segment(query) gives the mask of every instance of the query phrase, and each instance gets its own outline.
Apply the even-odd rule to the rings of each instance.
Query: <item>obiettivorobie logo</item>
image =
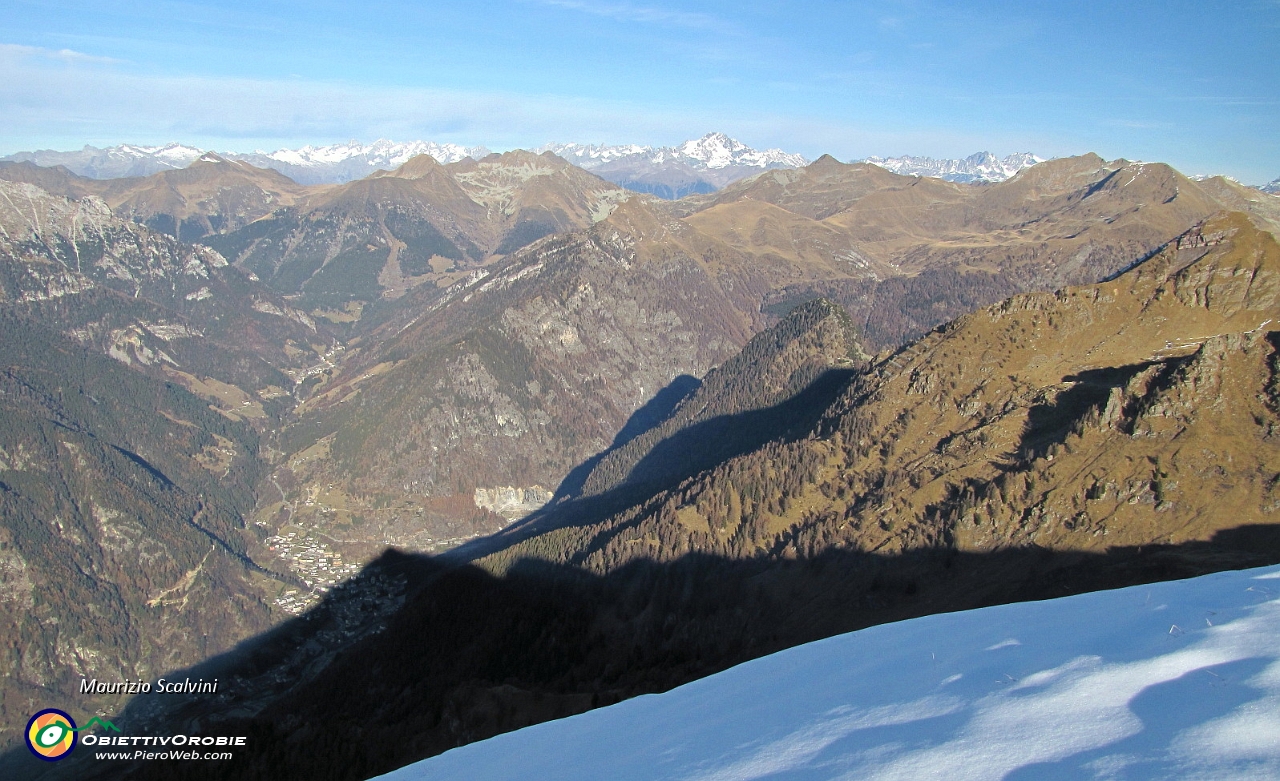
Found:
[[[83,727],[78,727],[70,715],[58,709],[44,709],[33,715],[28,723],[24,736],[26,744],[34,755],[45,761],[57,761],[69,755],[77,744],[77,733],[95,726],[101,727],[106,730],[120,732],[118,728],[109,721],[94,717]]]

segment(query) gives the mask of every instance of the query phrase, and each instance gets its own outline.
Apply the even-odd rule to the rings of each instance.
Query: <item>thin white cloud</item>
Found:
[[[360,139],[386,138],[479,144],[495,149],[530,148],[547,142],[588,141],[668,145],[718,130],[758,148],[778,147],[814,158],[828,152],[841,160],[904,153],[956,158],[981,149],[1029,149],[1045,156],[1081,152],[1064,140],[947,127],[907,128],[852,117],[847,120],[757,111],[728,111],[682,105],[569,96],[386,86],[303,79],[264,79],[148,74],[133,64],[62,56],[50,50],[0,43],[0,155],[39,148],[78,148],[85,144],[107,146],[122,143],[161,144],[173,141],[224,151],[249,151]]]
[[[613,139],[619,142],[672,143],[713,130],[742,134],[750,141],[783,135],[773,130],[800,125],[795,119],[764,115],[734,116],[681,107],[551,94],[523,94],[372,85],[303,79],[261,79],[144,73],[129,65],[89,58],[66,58],[51,50],[0,44],[0,150],[1,154],[39,147],[91,144],[184,142],[233,151],[249,151],[256,145],[329,142],[354,138],[419,138],[507,148],[583,138]],[[803,137],[790,136],[789,145],[804,143]]]
[[[42,59],[48,62],[58,62],[66,64],[102,64],[106,65],[119,64],[124,61],[118,59],[84,53],[69,49],[56,50],[38,47],[15,44],[0,43],[0,64],[15,58],[21,58]]]
[[[1175,127],[1174,123],[1165,121],[1136,120],[1120,119],[1111,119],[1101,122],[1105,126],[1116,127],[1139,130],[1161,130]]]
[[[621,22],[633,22],[707,30],[724,33],[733,31],[732,26],[719,18],[709,14],[678,11],[649,6],[638,6],[626,3],[591,2],[586,0],[537,0],[543,5],[567,10],[576,11]]]

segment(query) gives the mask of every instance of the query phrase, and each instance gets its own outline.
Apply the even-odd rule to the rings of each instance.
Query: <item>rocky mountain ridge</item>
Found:
[[[823,295],[848,310],[868,354],[896,348],[948,319],[1020,291],[1050,289],[1112,275],[1230,202],[1265,212],[1228,183],[1192,182],[1165,167],[1088,157],[1046,162],[1005,183],[979,187],[893,174],[874,166],[822,159],[803,169],[770,171],[716,194],[671,204],[626,194],[552,156],[512,153],[443,166],[421,157],[393,172],[330,190],[312,200],[206,242],[320,318],[347,318],[345,335],[361,341],[306,385],[307,398],[281,433],[284,453],[254,520],[308,537],[339,532],[348,561],[367,559],[385,542],[434,551],[507,524],[495,508],[535,508],[528,499],[570,490],[575,468],[610,449],[634,412],[659,397],[680,400],[680,377],[699,378],[796,305]],[[509,254],[487,256],[525,225],[559,213],[563,227]],[[417,276],[397,291],[384,286],[397,241],[396,264]],[[290,276],[309,262],[320,271]]]
[[[310,191],[308,196],[240,229],[202,239],[234,263],[248,269],[284,295],[300,296],[309,306],[333,309],[337,321],[360,319],[346,315],[344,307],[398,298],[407,290],[427,283],[441,288],[457,282],[497,256],[506,255],[549,234],[580,230],[607,216],[625,194],[623,190],[552,156],[516,151],[442,165],[428,154],[414,157],[395,170],[345,184]]]
[[[156,231],[190,243],[207,235],[233,231],[277,210],[295,204],[317,189],[302,186],[276,171],[255,167],[242,161],[233,161],[212,153],[203,153],[185,167],[157,172],[147,176],[101,179],[82,177],[61,166],[46,168],[27,162],[0,162],[0,179],[36,185],[46,192],[73,199],[94,196],[106,202],[116,216],[139,222]]]
[[[276,398],[291,395],[291,389],[334,343],[314,320],[204,246],[186,244],[114,215],[104,201],[90,195],[77,201],[49,194],[33,185],[0,180],[0,301],[7,310],[32,319],[123,362],[196,389],[211,378],[240,390],[202,390],[233,415],[240,416],[231,399],[258,414]]]

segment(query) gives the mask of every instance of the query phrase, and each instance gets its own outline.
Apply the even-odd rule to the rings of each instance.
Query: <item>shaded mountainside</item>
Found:
[[[812,416],[827,405],[843,383],[870,359],[858,345],[856,329],[846,313],[831,303],[820,299],[798,306],[784,320],[753,338],[741,352],[707,374],[699,388],[682,401],[664,420],[624,444],[603,454],[582,482],[581,491],[568,494],[566,498],[598,495],[625,485],[629,492],[648,490],[684,478],[778,437],[805,431],[817,420]]]
[[[1280,244],[1240,213],[1211,218],[1110,282],[1019,296],[957,320],[851,374],[808,431],[790,431],[602,518],[573,515],[574,501],[550,509],[529,535],[516,532],[433,561],[389,553],[369,571],[394,571],[405,577],[404,603],[381,631],[345,647],[307,653],[307,630],[264,638],[261,645],[202,667],[237,681],[225,703],[187,702],[163,717],[140,702],[120,720],[166,718],[251,737],[249,750],[226,766],[95,765],[100,778],[359,778],[502,731],[671,686],[797,643],[889,620],[1016,600],[1040,598],[1279,561],[1275,487],[1280,468],[1280,339]],[[747,348],[766,366],[833,352],[816,345],[845,330],[826,304],[814,304]],[[787,374],[746,361],[726,363],[716,399],[765,399]],[[698,428],[700,419],[677,404],[667,442]],[[316,612],[320,630],[341,600]]]
[[[731,555],[813,555],[833,545],[882,552],[938,547],[983,550],[1013,546],[1102,550],[1112,546],[1203,539],[1244,519],[1263,522],[1274,509],[1271,468],[1280,457],[1271,427],[1277,411],[1273,330],[1280,315],[1280,245],[1241,214],[1211,219],[1112,282],[1018,297],[955,320],[856,376],[808,438],[729,460],[695,480],[602,523],[587,536],[598,541],[587,549],[572,540],[585,532],[558,530],[501,554],[509,559],[527,552],[604,572],[637,557],[667,560],[692,550]]]
[[[257,434],[249,424],[231,420],[177,385],[154,380],[25,319],[0,311],[0,540],[0,623],[9,627],[0,659],[5,685],[0,688],[0,734],[9,744],[30,714],[29,702],[75,702],[86,708],[116,711],[127,697],[77,695],[81,676],[109,681],[150,678],[228,649],[239,639],[267,629],[278,618],[265,596],[280,585],[249,562],[245,553],[254,537],[242,520],[253,506],[255,486],[263,473]]]
[[[50,518],[79,518],[84,577],[125,595],[117,665],[187,665],[244,637],[268,602],[301,617],[207,665],[227,680],[226,699],[210,704],[139,702],[124,720],[177,718],[183,724],[230,723],[258,737],[244,773],[354,778],[498,731],[674,684],[797,642],[894,618],[1252,563],[1271,555],[1275,486],[1277,255],[1271,197],[1220,181],[1191,182],[1169,168],[1084,157],[1042,163],[1000,184],[971,187],[823,159],[672,204],[622,191],[551,156],[516,152],[442,166],[428,156],[348,185],[297,193],[293,204],[191,246],[116,214],[92,191],[73,201],[36,186],[88,187],[62,172],[24,172],[31,182],[0,182],[0,288],[5,316],[48,335],[53,352],[79,351],[125,375],[118,387],[166,413],[127,429],[143,411],[90,388],[75,408],[53,390],[91,384],[62,363],[13,387],[15,434],[0,480],[23,497],[4,512],[38,540]],[[186,633],[175,656],[159,657],[136,637],[179,582],[228,607],[245,603],[246,624],[220,623],[218,642],[197,640],[195,613],[166,614],[163,632]],[[94,559],[128,518],[128,539],[162,539],[176,558],[153,581],[134,582]],[[169,209],[161,195],[226,163],[210,160],[151,183],[134,205]],[[351,583],[326,591],[389,545],[434,552],[496,532],[439,560],[388,555]],[[55,638],[27,652],[11,644],[8,658],[58,651],[43,676],[65,682],[76,669]],[[17,582],[61,560],[34,564],[25,551],[2,571]],[[33,483],[24,452],[57,467]],[[381,742],[333,740],[356,725]],[[11,363],[23,378],[40,370],[27,358]],[[238,205],[209,201],[207,219]],[[199,563],[186,535],[207,540]]]
[[[1163,781],[1192,778],[1274,778],[1280,776],[1280,748],[1272,740],[1280,682],[1262,671],[1280,667],[1280,603],[1274,592],[1280,569],[1273,566],[897,622],[782,651],[673,690],[461,747],[389,774],[376,781],[561,781],[784,778],[793,781],[917,779],[1089,779],[1122,764],[1125,781]]]

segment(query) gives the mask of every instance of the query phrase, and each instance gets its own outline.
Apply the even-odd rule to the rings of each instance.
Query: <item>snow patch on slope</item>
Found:
[[[1280,566],[1038,602],[1001,606],[880,626],[780,652],[676,689],[465,746],[382,777],[393,781],[465,779],[681,779],[687,781],[947,778],[951,781],[1060,778],[1166,779],[1171,778],[1257,779],[1280,777]]]

